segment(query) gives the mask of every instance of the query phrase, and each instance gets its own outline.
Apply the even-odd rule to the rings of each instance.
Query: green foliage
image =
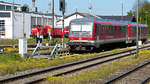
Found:
[[[20,71],[22,71],[36,68],[47,67],[54,66],[67,63],[73,62],[86,59],[95,57],[101,55],[113,53],[124,50],[128,49],[127,48],[125,49],[116,49],[111,52],[109,51],[110,52],[94,53],[90,54],[92,53],[80,54],[76,54],[73,56],[68,55],[59,57],[57,57],[53,60],[45,59],[32,59],[24,61],[19,55],[20,54],[14,53],[12,53],[0,54],[0,75],[3,75],[13,73]]]
[[[0,45],[9,45],[18,44],[18,40],[14,39],[16,40],[8,39],[0,39]]]
[[[29,6],[26,4],[24,4],[21,8],[22,11],[25,12],[29,12]]]
[[[128,12],[127,11],[127,15],[130,16],[135,16],[134,12],[131,10]]]
[[[14,44],[18,44],[18,39],[0,39],[0,45],[14,45]],[[49,39],[43,39],[43,42],[42,43],[53,43],[54,42],[54,43],[61,43],[62,42],[62,38],[55,38],[53,40],[49,40]],[[28,44],[36,44],[36,39],[31,38],[31,39],[27,39],[28,42]],[[64,40],[66,43],[70,40],[68,38],[66,38]],[[54,41],[53,41],[54,40]]]
[[[4,54],[0,54],[0,63],[8,63],[10,61],[18,61],[22,62],[23,60],[20,56],[19,54],[15,53],[6,53]]]
[[[148,24],[149,32],[150,34],[150,2],[148,0],[144,0],[140,2],[139,11],[139,22],[143,24],[147,24],[146,23]],[[136,8],[137,10],[136,6],[137,8],[136,4],[137,6],[136,2],[134,6],[133,5],[133,10],[131,10],[128,12],[127,13],[128,16],[135,16],[136,19]]]

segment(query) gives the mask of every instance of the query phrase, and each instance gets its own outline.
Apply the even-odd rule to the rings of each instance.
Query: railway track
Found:
[[[136,71],[140,70],[146,66],[150,65],[150,61],[143,64],[131,70],[130,70],[107,81],[105,83],[102,84],[129,84],[129,82],[130,82],[130,84],[139,84],[139,83],[137,83],[137,81],[135,80],[137,77],[134,78],[133,77],[132,75],[139,74],[139,72]],[[146,84],[150,78],[150,77],[146,78],[143,82],[141,82],[141,84]],[[130,78],[132,81],[129,81],[128,79],[127,76],[130,76]],[[140,71],[140,74],[142,71]],[[133,83],[134,80],[134,83]],[[133,74],[131,75],[131,74]],[[148,68],[149,68],[149,67]],[[134,73],[134,74],[133,73]],[[124,79],[124,80],[123,79]],[[132,80],[133,79],[133,80]],[[127,80],[127,81],[126,80]],[[128,81],[128,82],[127,82]],[[135,83],[136,82],[136,83]]]
[[[133,49],[129,50],[113,53],[114,54],[104,55],[96,57],[81,61],[70,63],[65,64],[57,66],[51,67],[45,69],[39,70],[35,72],[25,73],[27,74],[16,75],[8,78],[2,79],[0,79],[0,83],[16,84],[20,83],[24,84],[28,84],[35,83],[42,81],[50,74],[52,74],[54,76],[59,76],[65,74],[63,75],[70,73],[82,70],[83,69],[84,69],[97,65],[113,61],[119,59],[130,56],[132,54],[134,54],[136,49]],[[142,48],[139,49],[150,49],[150,46],[146,46]]]
[[[141,82],[140,84],[148,84],[148,81],[150,84],[150,76],[148,77]]]
[[[0,50],[1,50],[4,48],[18,48],[18,45],[16,44],[14,45],[0,45]],[[43,43],[40,45],[45,46],[55,46],[57,44],[53,43]],[[27,44],[28,48],[35,48],[36,46],[36,44],[28,44],[28,46]],[[0,52],[3,53],[1,51]]]
[[[6,53],[19,52],[19,50],[6,51],[2,48],[18,48],[18,45],[13,45],[15,46],[0,46],[0,54]],[[50,43],[52,44],[40,44],[46,48],[40,48],[43,50],[48,50],[49,48],[50,47],[55,46],[55,43]],[[28,50],[29,51],[33,51],[35,49],[36,45],[34,44],[29,44],[28,47],[27,51]],[[66,53],[66,50],[61,50],[63,51],[57,52],[60,53]],[[41,53],[41,55],[48,55],[50,53]],[[48,47],[45,47],[46,46]],[[34,48],[33,49],[33,47],[34,47]],[[67,52],[68,54],[68,51]]]

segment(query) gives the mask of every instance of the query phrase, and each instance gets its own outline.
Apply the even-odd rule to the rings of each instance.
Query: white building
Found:
[[[68,27],[71,20],[79,18],[90,17],[96,17],[96,16],[86,13],[82,13],[76,12],[74,13],[69,15],[65,17],[64,22],[64,26],[67,27]],[[60,21],[57,21],[56,26],[58,27],[62,27],[62,20],[58,20]]]
[[[31,29],[33,25],[43,25],[43,26],[47,25],[52,26],[52,14],[48,13],[47,14],[41,13],[32,13],[34,12],[27,13],[21,12],[21,5],[19,4],[15,4],[7,2],[1,1],[0,2],[0,38],[12,39],[16,39],[21,38],[26,34],[26,37],[29,38],[31,33]],[[54,26],[56,26],[56,20],[60,18],[60,16],[56,15],[55,14],[54,21]],[[14,7],[14,11],[13,13],[13,9]]]
[[[21,6],[22,5],[18,4],[13,3],[15,4],[11,3],[2,1],[0,1],[0,11],[9,11],[13,10],[13,6],[14,8],[14,10],[17,11],[21,11]]]
[[[0,11],[0,38],[15,39],[22,38],[25,32],[27,38],[29,38],[31,33],[31,29],[33,25],[43,25],[43,26],[47,25],[51,26],[52,24],[52,16],[50,14],[46,14],[32,13],[15,12],[10,11]],[[54,21],[56,21],[56,17],[55,16]]]

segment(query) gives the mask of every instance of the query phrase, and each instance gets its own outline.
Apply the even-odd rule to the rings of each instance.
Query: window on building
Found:
[[[52,19],[50,18],[48,18],[47,21],[48,21],[48,25],[50,25],[51,27],[52,23]]]
[[[9,11],[11,10],[11,6],[6,6],[6,10]]]
[[[15,5],[14,10],[17,10],[17,7]]]
[[[42,25],[42,22],[41,19],[42,21],[41,17],[37,17],[37,23],[38,25]]]
[[[32,29],[33,25],[37,25],[36,22],[36,17],[31,17],[31,27]]]
[[[1,5],[0,3],[0,10],[5,10],[5,5]]]
[[[5,21],[4,20],[0,20],[0,36],[3,35],[5,35]]]
[[[0,12],[0,17],[10,17],[10,13],[6,12]]]

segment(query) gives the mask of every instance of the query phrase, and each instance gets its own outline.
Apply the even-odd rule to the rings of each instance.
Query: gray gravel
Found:
[[[116,81],[113,83],[111,84],[140,84],[141,81],[150,76],[150,65],[148,65],[144,67],[135,72],[134,72],[127,76],[117,81]],[[145,64],[143,63],[149,62],[150,58],[148,59],[146,59],[137,63],[130,65],[132,66],[125,67],[121,69],[120,69],[113,73],[108,76],[101,79],[99,80],[102,80],[98,82],[101,83],[111,79],[114,77],[115,77],[123,73],[127,72],[127,71],[132,69],[140,65],[141,64]]]

